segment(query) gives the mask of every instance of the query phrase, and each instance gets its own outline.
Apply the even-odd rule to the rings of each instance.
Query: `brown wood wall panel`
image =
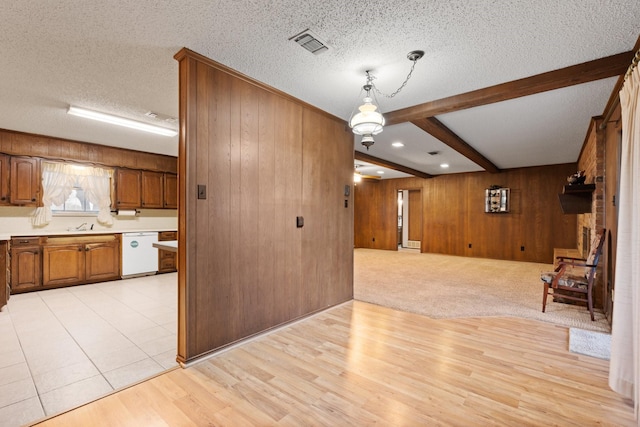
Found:
[[[62,160],[92,163],[107,166],[114,166],[177,173],[177,161],[176,157],[150,153],[83,142],[32,134],[18,132],[0,129],[0,153],[47,158],[54,160]]]
[[[361,247],[377,249],[397,249],[397,190],[395,186],[387,184],[389,180],[375,181],[364,180],[355,186],[355,205],[356,209],[366,203],[367,209],[362,212],[356,210],[354,222],[354,239],[355,247]],[[388,202],[393,199],[393,204]]]
[[[373,247],[364,236],[375,234],[384,234],[395,231],[395,226],[377,217],[374,212],[395,208],[396,198],[389,195],[400,189],[421,188],[423,204],[423,221],[422,252],[551,263],[554,247],[574,247],[576,240],[576,215],[562,215],[557,196],[561,191],[567,176],[575,172],[576,164],[568,164],[506,170],[498,174],[490,174],[485,172],[445,175],[429,179],[412,178],[385,180],[369,188],[367,194],[356,194],[355,218],[369,218],[371,221],[356,221],[355,236],[356,247]],[[499,185],[511,188],[511,212],[502,214],[484,213],[484,190],[492,185]],[[379,249],[395,249],[395,245],[389,244]]]
[[[308,286],[316,291],[306,293],[307,300],[305,305],[310,309],[318,310],[352,298],[353,294],[352,287],[345,287],[343,283],[352,281],[353,253],[353,211],[351,197],[344,197],[344,185],[352,185],[353,175],[353,158],[352,135],[345,130],[344,123],[328,118],[313,110],[305,109],[303,113],[303,167],[304,175],[302,192],[305,223],[303,230],[302,249],[303,269],[306,273],[304,279]],[[335,141],[328,150],[322,141]],[[346,198],[348,206],[343,205]]]
[[[408,236],[409,240],[422,241],[422,208],[423,210],[421,190],[409,190],[409,227]]]
[[[178,359],[186,361],[278,325],[352,298],[353,276],[353,198],[347,197],[350,206],[344,207],[344,185],[350,183],[353,166],[352,135],[345,130],[344,122],[251,80],[194,53],[184,50],[175,57],[180,61],[181,123],[186,134],[181,137],[180,166],[186,168],[186,202],[180,201],[179,215],[181,256],[179,266],[188,270],[179,275],[179,287],[182,291],[180,318],[186,325],[178,329],[186,335]],[[197,184],[207,186],[207,199],[197,199]],[[296,228],[296,216],[305,216],[304,228]]]

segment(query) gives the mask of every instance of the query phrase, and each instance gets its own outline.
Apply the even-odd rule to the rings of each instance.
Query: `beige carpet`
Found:
[[[552,266],[548,264],[496,260],[432,254],[422,254],[416,251],[390,251],[366,249],[355,249],[354,254],[354,299],[437,318],[492,316],[513,316],[540,320],[564,326],[604,332],[610,332],[610,327],[602,312],[596,312],[596,321],[591,321],[587,308],[578,306],[553,302],[552,296],[548,298],[546,313],[541,313],[542,293],[541,272],[551,270]]]

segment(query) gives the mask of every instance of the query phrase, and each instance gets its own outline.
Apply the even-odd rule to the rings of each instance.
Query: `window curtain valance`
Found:
[[[111,201],[111,180],[113,176],[113,170],[90,166],[77,166],[72,164],[51,162],[42,162],[43,207],[39,207],[35,210],[32,221],[33,225],[37,227],[43,227],[50,223],[52,218],[51,206],[64,204],[76,184],[84,188],[87,199],[99,208],[97,219],[99,223],[109,226],[114,223],[110,213]]]

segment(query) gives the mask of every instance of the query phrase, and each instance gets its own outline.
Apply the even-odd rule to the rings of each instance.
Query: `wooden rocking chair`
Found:
[[[554,295],[555,298],[559,298],[581,302],[585,302],[590,313],[592,322],[594,321],[593,300],[593,287],[596,273],[596,269],[602,250],[607,230],[604,229],[598,234],[592,243],[591,251],[589,256],[586,260],[578,258],[566,257],[558,257],[558,267],[552,272],[543,273],[541,276],[544,286],[543,293],[542,312],[545,312],[546,307],[547,295]],[[562,290],[562,293],[556,293],[557,290]]]

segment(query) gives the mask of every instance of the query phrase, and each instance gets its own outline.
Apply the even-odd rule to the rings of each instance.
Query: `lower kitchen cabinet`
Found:
[[[45,245],[43,248],[43,286],[52,286],[76,284],[81,282],[84,278],[85,255],[83,244],[70,244],[54,245]]]
[[[177,271],[177,253],[169,251],[163,250],[158,250],[158,264],[159,266],[158,273],[164,273],[173,272]],[[177,240],[177,231],[166,231],[164,232],[159,232],[158,237],[158,241],[173,241]]]
[[[17,292],[42,289],[42,279],[41,281],[42,272],[40,237],[28,237],[26,238],[15,238],[11,240],[11,281],[10,287],[12,293]]]
[[[85,245],[85,281],[90,282],[115,280],[120,278],[120,240],[114,236],[114,240],[106,242],[89,243]]]
[[[5,305],[6,305],[9,298],[10,293],[9,286],[9,268],[8,261],[9,263],[8,245],[8,241],[0,241],[0,310]]]
[[[114,280],[120,278],[120,241],[117,235],[106,235],[104,236],[91,236],[52,238],[48,238],[43,245],[43,287],[50,287],[94,282],[101,281]]]

